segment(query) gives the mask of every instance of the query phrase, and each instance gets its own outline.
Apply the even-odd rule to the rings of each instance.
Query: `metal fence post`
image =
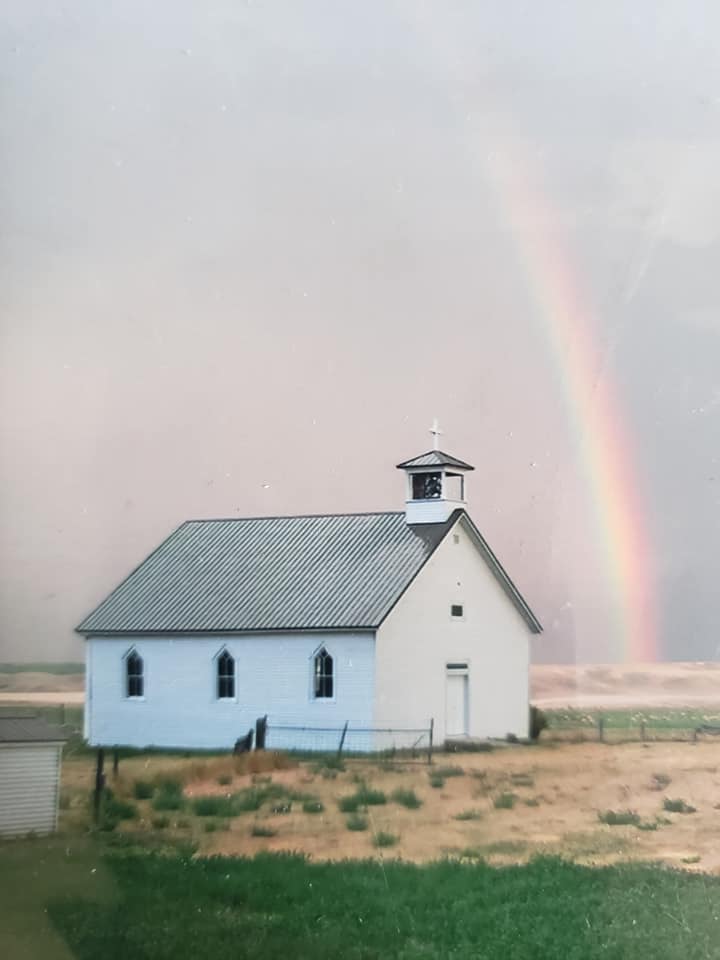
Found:
[[[428,757],[428,765],[432,764],[433,739],[434,723],[434,718],[430,718],[429,734]]]
[[[349,721],[346,721],[343,728],[338,748],[337,754],[338,760],[341,756],[346,736]]]
[[[119,768],[119,751],[117,746],[115,746],[113,752],[113,777],[117,777]]]
[[[99,822],[102,792],[105,783],[104,768],[104,748],[98,748],[97,758],[95,784],[94,799],[94,819],[96,824]]]

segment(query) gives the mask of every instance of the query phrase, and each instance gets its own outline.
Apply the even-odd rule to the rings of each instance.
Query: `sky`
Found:
[[[710,0],[546,1],[344,0],[162,0],[99,4],[91,0],[5,0],[0,37],[0,660],[76,659],[83,647],[72,628],[172,529],[187,518],[403,509],[404,488],[395,464],[430,447],[429,425],[438,416],[444,449],[476,465],[467,487],[469,511],[543,623],[546,632],[532,644],[535,660],[601,662],[623,659],[718,659],[720,594],[716,587],[720,538],[720,177],[720,8]]]

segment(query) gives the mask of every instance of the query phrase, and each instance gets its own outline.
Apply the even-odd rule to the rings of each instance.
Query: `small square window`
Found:
[[[454,534],[453,537],[454,544],[457,545],[460,543],[460,538],[459,534]]]
[[[459,618],[463,617],[464,611],[463,605],[457,604],[453,604],[451,607],[451,616],[454,617]]]

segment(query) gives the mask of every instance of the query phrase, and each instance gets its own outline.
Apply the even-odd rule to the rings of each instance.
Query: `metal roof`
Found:
[[[432,450],[397,465],[397,469],[405,469],[415,467],[440,466],[449,466],[464,470],[474,470],[473,466],[453,456],[438,450]]]
[[[380,624],[456,520],[458,511],[444,524],[407,525],[404,512],[189,521],[178,528],[76,629],[85,634],[351,629],[374,629]]]
[[[51,742],[63,742],[69,738],[57,727],[52,726],[46,722],[44,718],[33,716],[20,716],[0,715],[0,743]]]

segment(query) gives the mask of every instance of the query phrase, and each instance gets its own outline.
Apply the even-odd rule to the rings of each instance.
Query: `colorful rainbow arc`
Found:
[[[597,326],[589,297],[584,293],[568,247],[542,193],[534,184],[520,148],[503,136],[504,155],[492,154],[486,165],[488,181],[511,230],[527,276],[528,288],[550,349],[563,399],[578,445],[579,458],[595,507],[595,526],[615,604],[615,637],[609,638],[615,658],[632,662],[655,661],[658,657],[656,618],[650,579],[650,543],[644,524],[645,515],[638,490],[633,451],[608,374],[602,370],[601,354],[592,337]]]

